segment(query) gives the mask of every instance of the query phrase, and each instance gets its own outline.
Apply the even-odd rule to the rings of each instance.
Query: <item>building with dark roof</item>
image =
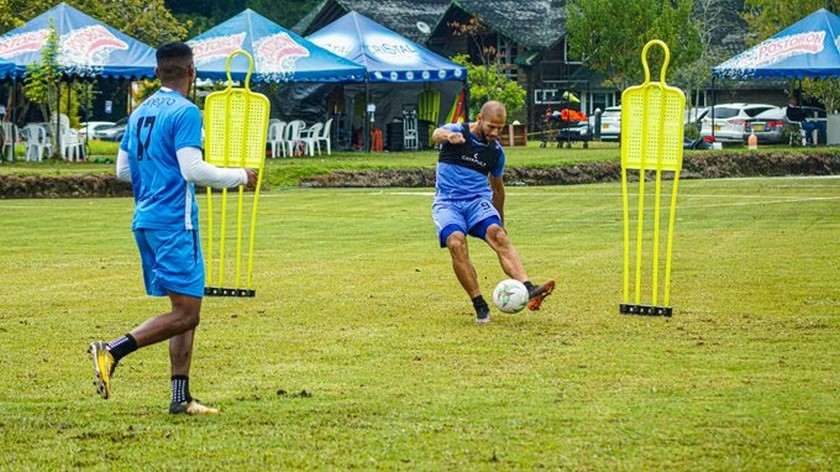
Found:
[[[419,44],[426,44],[434,26],[449,6],[451,0],[325,0],[291,29],[305,36],[311,34],[350,12],[355,11],[394,31]]]

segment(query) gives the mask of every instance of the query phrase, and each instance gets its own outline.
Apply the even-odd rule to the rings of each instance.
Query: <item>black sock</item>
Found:
[[[535,287],[533,283],[529,280],[527,280],[522,283],[525,285],[525,286],[529,293],[533,291]]]
[[[185,403],[191,401],[192,399],[189,392],[189,377],[182,375],[176,375],[171,377],[172,403]]]
[[[138,349],[136,341],[131,334],[127,334],[119,338],[112,342],[108,343],[108,350],[114,358],[115,362],[117,362],[122,358]]]
[[[477,313],[481,313],[482,310],[489,310],[489,308],[486,302],[483,297],[483,296],[480,295],[472,299],[472,302],[475,309]]]

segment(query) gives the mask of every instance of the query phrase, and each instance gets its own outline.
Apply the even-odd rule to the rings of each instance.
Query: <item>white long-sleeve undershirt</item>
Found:
[[[181,173],[185,180],[200,185],[219,189],[226,188],[231,188],[247,184],[248,176],[244,168],[220,168],[205,162],[202,158],[202,153],[200,149],[195,147],[186,147],[177,151],[177,157]],[[130,182],[131,176],[127,153],[120,148],[117,156],[116,169],[118,179]]]

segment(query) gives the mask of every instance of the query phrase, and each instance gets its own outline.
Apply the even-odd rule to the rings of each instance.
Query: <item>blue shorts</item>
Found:
[[[493,224],[503,226],[498,212],[490,200],[483,198],[477,198],[466,201],[435,201],[432,206],[432,215],[436,228],[440,246],[442,248],[446,247],[446,240],[453,232],[461,232],[483,240],[486,235],[487,228]]]
[[[205,284],[205,268],[197,230],[149,230],[139,229],[134,232],[141,258],[145,286],[148,296],[167,296],[169,292],[203,299]]]

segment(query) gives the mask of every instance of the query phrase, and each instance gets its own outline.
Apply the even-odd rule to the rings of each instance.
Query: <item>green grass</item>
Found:
[[[265,180],[267,187],[278,189],[297,187],[302,179],[328,173],[333,170],[374,170],[416,168],[434,168],[438,154],[431,150],[417,152],[401,152],[397,153],[335,152],[331,156],[302,157],[283,159],[266,159]],[[583,149],[581,143],[575,143],[573,149],[557,148],[555,144],[549,142],[547,147],[541,148],[538,140],[531,140],[526,147],[506,148],[508,167],[546,167],[593,162],[619,162],[620,150],[617,143],[591,142],[589,149]],[[22,155],[15,163],[0,163],[0,175],[13,173],[19,174],[67,175],[86,173],[114,173],[114,164],[101,162],[106,158],[115,159],[119,143],[91,140],[92,159],[85,163],[68,163],[57,161],[45,161],[40,163],[22,162]],[[838,148],[821,147],[817,148],[791,148],[787,146],[762,146],[760,153],[783,152],[787,153],[838,152]],[[729,153],[752,152],[741,146],[731,146],[722,151],[686,151],[686,156],[725,152]]]
[[[91,363],[83,351],[92,340],[114,338],[168,307],[165,300],[145,297],[130,227],[132,199],[22,200],[0,201],[2,298],[0,341],[4,370],[0,391],[0,470],[110,469],[269,470],[295,469],[548,470],[836,470],[840,461],[840,283],[839,178],[775,178],[685,181],[681,187],[674,258],[671,319],[619,316],[621,277],[620,186],[615,184],[508,189],[508,229],[533,279],[558,278],[558,289],[540,312],[506,315],[494,311],[491,325],[476,326],[470,304],[451,271],[447,253],[437,248],[429,213],[431,189],[341,190],[274,190],[261,198],[254,299],[206,299],[193,363],[192,388],[198,397],[223,409],[219,417],[187,418],[166,415],[169,391],[166,344],[149,347],[126,358],[115,374],[113,399],[104,402],[93,393]],[[485,294],[504,277],[491,250],[471,239],[472,254]]]
[[[270,188],[279,188],[297,187],[301,179],[327,173],[333,170],[372,170],[414,168],[434,168],[437,158],[437,152],[431,150],[416,152],[403,152],[397,153],[335,152],[329,156],[302,157],[285,159],[266,159],[265,181]],[[582,149],[579,143],[572,149],[560,149],[553,147],[540,148],[538,142],[530,142],[527,147],[512,148],[508,150],[508,166],[553,166],[574,163],[597,161],[618,161],[620,157],[618,145],[614,143],[593,143],[589,149]],[[46,161],[38,163],[17,161],[0,165],[0,175],[11,173],[20,174],[69,175],[83,173],[114,173],[114,164],[97,162],[107,158],[113,159],[117,152],[118,143],[91,140],[93,159],[85,163],[68,163],[57,161]]]

